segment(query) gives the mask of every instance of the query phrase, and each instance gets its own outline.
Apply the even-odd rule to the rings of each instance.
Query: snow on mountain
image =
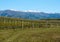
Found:
[[[11,17],[18,18],[31,19],[35,20],[38,19],[42,19],[55,18],[60,18],[60,13],[48,13],[42,12],[35,10],[28,10],[22,11],[10,9],[11,10],[8,10],[0,11],[0,16]]]

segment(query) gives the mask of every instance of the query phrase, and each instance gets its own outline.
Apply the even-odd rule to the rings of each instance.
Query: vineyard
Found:
[[[22,19],[16,18],[2,17],[0,17],[0,42],[60,42],[60,19],[48,19],[34,20]]]
[[[49,19],[43,20],[45,19],[39,20],[29,20],[25,19],[27,20],[23,19],[13,18],[1,17],[0,18],[0,28],[3,28],[1,29],[6,28],[14,28],[12,29],[17,28],[23,28],[21,29],[26,28],[49,28],[56,27],[60,27],[60,19]]]

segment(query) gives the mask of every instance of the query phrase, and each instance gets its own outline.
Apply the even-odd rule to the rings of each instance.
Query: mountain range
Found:
[[[10,10],[1,10],[0,12],[0,16],[7,17],[19,18],[26,19],[36,20],[45,19],[52,19],[50,18],[56,19],[56,18],[60,19],[60,13],[51,13],[39,12],[33,12],[25,11],[27,12],[22,11],[18,11]]]

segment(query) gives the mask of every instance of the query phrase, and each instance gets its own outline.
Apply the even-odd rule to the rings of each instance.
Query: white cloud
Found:
[[[38,10],[20,10],[10,9],[8,10],[16,11],[27,12],[41,12]]]
[[[24,10],[24,12],[39,12],[41,11],[35,10]]]
[[[19,10],[12,9],[8,9],[13,11],[17,11]]]

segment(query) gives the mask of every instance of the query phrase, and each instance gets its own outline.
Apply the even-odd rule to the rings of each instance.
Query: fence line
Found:
[[[0,26],[1,28],[5,27],[8,28],[6,27],[11,28],[23,28],[21,29],[26,28],[45,28],[56,27],[60,27],[60,20],[55,20],[57,21],[53,20],[53,21],[48,20],[36,21],[23,20],[20,20],[10,19],[2,18],[4,19],[0,19]]]

